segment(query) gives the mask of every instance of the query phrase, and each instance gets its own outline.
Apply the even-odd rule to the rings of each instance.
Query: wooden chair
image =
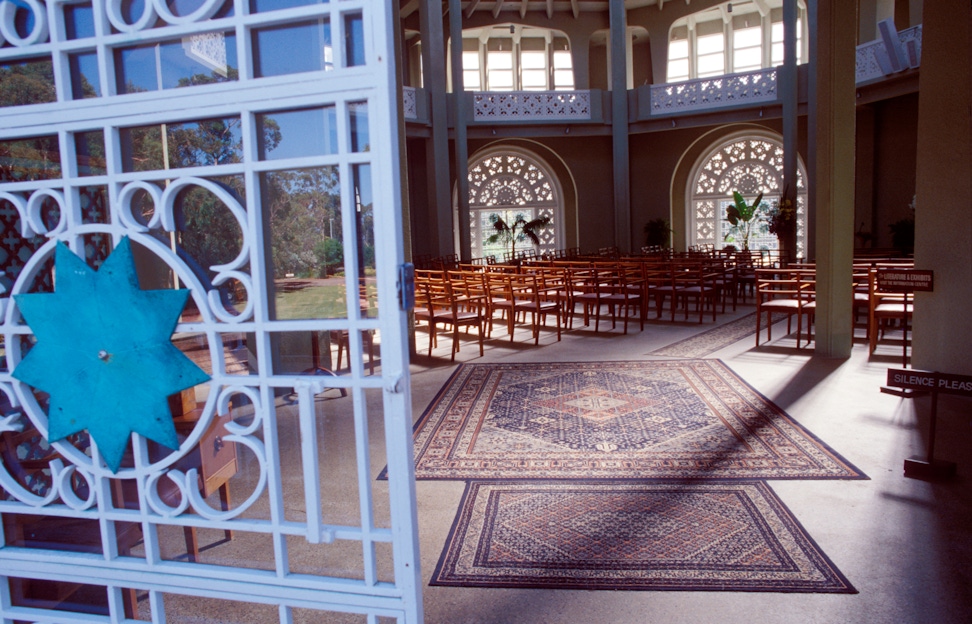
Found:
[[[792,316],[797,315],[797,345],[801,343],[802,321],[804,313],[804,306],[808,301],[806,292],[811,284],[801,281],[801,273],[797,270],[769,269],[756,269],[756,346],[759,346],[762,314],[767,314],[767,340],[773,340],[771,335],[773,322],[772,317],[773,313],[783,313],[787,315],[787,333],[791,333]]]
[[[97,520],[4,512],[3,525],[6,545],[76,552],[101,553],[103,549],[101,526]],[[199,472],[199,489],[204,498],[218,492],[222,510],[227,511],[231,504],[228,482],[238,471],[236,444],[221,443],[232,415],[226,414],[218,418],[201,437],[197,446],[175,466],[184,472],[194,468]],[[27,425],[22,432],[8,431],[0,433],[0,456],[7,471],[22,487],[41,496],[50,489],[50,463],[62,457],[54,447],[47,444],[35,428]],[[97,592],[83,591],[80,583],[10,578],[11,599],[14,604],[47,608],[62,608],[107,614],[107,593],[102,597]],[[190,390],[170,398],[177,432],[184,435],[189,433],[202,413],[201,404],[195,403],[194,393]],[[142,525],[137,522],[112,522],[118,555],[127,557],[142,538]],[[117,508],[138,509],[137,482],[129,479],[111,479],[111,503]],[[195,527],[187,526],[183,530],[188,561],[198,562],[200,550]],[[175,485],[164,478],[159,480],[159,495],[166,504],[176,506],[181,496]],[[133,620],[139,618],[135,589],[129,588],[122,592],[125,616]],[[72,484],[78,497],[86,498],[87,483],[79,478]],[[83,432],[69,438],[82,450],[88,442],[87,433]],[[157,458],[169,451],[150,441],[149,452]],[[234,538],[232,531],[226,530],[226,540]],[[181,409],[191,405],[192,409],[186,412]],[[131,463],[130,456],[122,464]]]
[[[679,283],[676,279],[676,275],[681,271],[682,264],[675,261],[657,265],[652,269],[648,269],[647,279],[649,291],[654,299],[656,312],[656,318],[660,320],[666,299],[669,301],[670,311],[670,320],[674,323],[676,310],[680,297],[680,291],[684,284]]]
[[[552,314],[556,317],[557,329],[557,340],[561,341],[562,305],[558,285],[546,286],[541,277],[534,273],[504,273],[491,275],[490,288],[494,296],[492,305],[503,313],[507,322],[508,334],[512,342],[514,338],[514,327],[518,314],[531,314],[532,333],[536,344],[539,344],[539,333],[541,325],[545,325],[547,316]]]
[[[349,330],[331,330],[330,335],[331,341],[335,342],[337,346],[336,363],[335,371],[341,370],[342,366],[342,353],[347,352],[350,369],[350,360],[351,358],[349,344]],[[374,337],[371,331],[361,331],[363,345],[367,348],[369,361],[369,368],[371,376],[375,374],[374,353]]]
[[[910,300],[906,303],[904,294],[897,292],[888,292],[880,289],[877,277],[878,268],[873,268],[869,271],[868,336],[869,354],[873,354],[877,347],[880,337],[887,326],[888,321],[896,320],[900,321],[905,329],[910,322],[913,314],[913,304]],[[902,346],[907,353],[907,341]]]
[[[673,284],[676,295],[684,300],[685,321],[688,319],[689,307],[689,300],[694,299],[699,313],[699,323],[703,323],[706,304],[711,306],[713,323],[716,319],[716,303],[719,292],[718,282],[719,274],[710,270],[705,262],[689,266],[685,266],[679,271],[673,272]]]
[[[754,256],[752,252],[748,251],[737,251],[734,257],[737,289],[738,294],[742,299],[742,303],[746,303],[748,294],[753,294],[755,297],[756,279],[756,269],[761,268],[759,264],[758,256]]]
[[[429,354],[431,358],[433,346],[436,342],[437,326],[440,324],[453,326],[453,341],[450,360],[454,361],[456,353],[460,351],[459,328],[463,326],[476,326],[478,333],[480,356],[484,355],[484,331],[483,324],[484,320],[479,310],[460,310],[458,301],[454,294],[451,282],[445,279],[440,281],[432,280],[426,280],[417,285],[420,291],[424,306],[426,319],[430,329]]]
[[[636,271],[633,267],[619,265],[607,273],[607,281],[600,285],[603,291],[601,302],[607,304],[612,318],[612,330],[616,327],[617,314],[623,310],[624,315],[623,328],[623,333],[627,334],[630,312],[633,307],[637,310],[640,328],[643,332],[646,313],[644,291],[644,283],[640,275],[640,270]]]

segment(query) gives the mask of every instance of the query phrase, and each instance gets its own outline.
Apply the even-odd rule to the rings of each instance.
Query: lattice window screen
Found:
[[[390,12],[382,3],[254,0],[142,1],[99,0],[83,3],[0,0],[0,271],[0,336],[1,573],[0,612],[5,621],[189,621],[318,622],[322,621],[419,622],[422,615],[411,449],[411,413],[404,313],[398,309],[397,272],[402,256],[393,34]],[[190,289],[171,341],[211,379],[169,400],[179,437],[175,451],[135,434],[116,474],[107,468],[87,431],[48,443],[49,397],[11,375],[38,338],[21,317],[15,296],[59,287],[52,259],[59,240],[96,270],[126,235],[130,239],[142,289]]]

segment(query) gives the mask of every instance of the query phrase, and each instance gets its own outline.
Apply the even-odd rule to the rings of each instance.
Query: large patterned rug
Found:
[[[820,549],[766,484],[759,482],[676,484],[672,483],[612,484],[585,482],[554,482],[538,483],[473,481],[467,485],[461,508],[433,576],[431,585],[583,589],[762,591],[856,593],[855,589]]]
[[[700,479],[866,479],[861,472],[740,379],[719,360],[678,360],[583,363],[461,364],[416,425],[416,474],[419,479]]]

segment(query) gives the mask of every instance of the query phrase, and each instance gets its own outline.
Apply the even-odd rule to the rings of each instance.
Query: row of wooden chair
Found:
[[[575,315],[580,312],[585,327],[592,325],[595,332],[601,331],[603,316],[610,315],[612,330],[620,324],[625,335],[634,320],[643,331],[649,308],[654,304],[656,319],[661,319],[667,306],[669,320],[675,321],[677,311],[682,311],[683,320],[688,320],[693,304],[700,324],[708,315],[715,322],[720,306],[723,314],[730,300],[734,310],[739,295],[746,296],[746,280],[754,271],[750,259],[739,263],[730,258],[682,258],[675,260],[658,257],[639,257],[613,260],[603,256],[579,259],[530,259],[514,264],[484,265],[460,262],[455,269],[416,269],[416,319],[430,326],[430,355],[442,327],[451,327],[454,336],[452,358],[459,349],[459,327],[474,328],[483,337],[491,336],[495,316],[502,319],[512,341],[516,320],[529,318],[534,342],[538,345],[540,333],[550,316],[555,319],[559,340],[561,330],[573,328]]]
[[[762,317],[766,314],[767,340],[772,340],[772,314],[787,314],[787,333],[791,332],[792,317],[797,317],[797,348],[802,345],[803,320],[806,319],[807,345],[811,339],[811,328],[816,308],[816,282],[815,267],[811,264],[795,264],[785,269],[757,269],[757,301],[756,346],[760,344]],[[866,314],[866,334],[869,353],[873,355],[883,334],[892,320],[907,326],[913,315],[913,303],[907,300],[903,294],[882,289],[878,277],[880,271],[892,268],[913,268],[913,263],[906,262],[882,263],[864,262],[855,264],[853,276],[854,318],[855,325],[862,312]]]

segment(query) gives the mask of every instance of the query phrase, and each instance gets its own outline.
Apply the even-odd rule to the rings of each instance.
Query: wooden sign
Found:
[[[908,293],[919,291],[933,291],[933,271],[929,270],[903,269],[878,269],[875,275],[877,288],[882,291]]]
[[[968,396],[972,397],[972,376],[901,369],[888,369],[887,386],[930,392]]]
[[[939,394],[953,394],[972,397],[972,376],[900,369],[888,369],[887,385],[911,391],[924,391],[931,394],[931,409],[926,458],[912,457],[904,461],[904,473],[906,477],[931,480],[948,479],[955,475],[957,465],[953,462],[937,460],[934,455],[937,420],[937,403]]]

